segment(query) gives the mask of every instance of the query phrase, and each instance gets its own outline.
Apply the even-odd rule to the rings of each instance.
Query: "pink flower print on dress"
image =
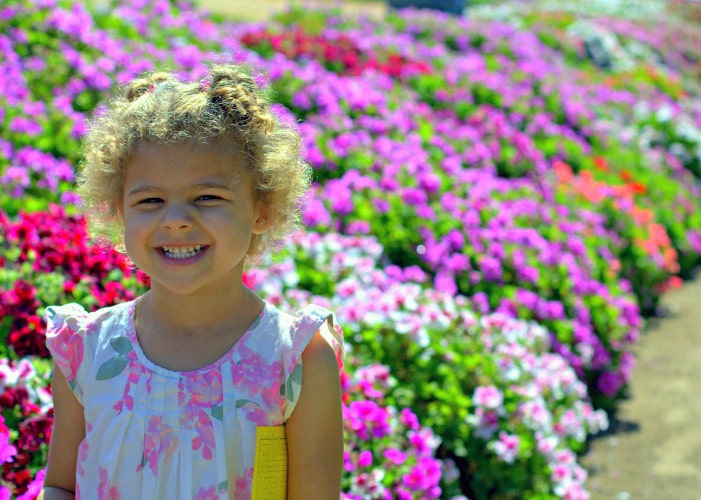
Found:
[[[222,376],[220,370],[211,370],[204,373],[199,373],[186,379],[180,378],[178,385],[178,405],[185,408],[185,412],[189,413],[190,417],[194,418],[199,409],[210,409],[221,405],[223,401],[222,384]]]
[[[84,332],[76,317],[70,316],[64,319],[60,317],[57,319],[56,330],[56,334],[62,341],[53,343],[55,361],[59,366],[67,381],[70,387],[74,389],[75,383],[75,377],[79,368],[83,361],[84,357]]]
[[[272,374],[268,372],[269,367],[268,363],[262,355],[242,345],[239,350],[240,354],[240,360],[232,365],[232,377],[234,385],[249,396],[255,396],[259,391],[259,381],[272,379]]]
[[[243,476],[238,477],[235,483],[234,494],[234,500],[250,500],[252,492],[253,472],[253,468],[249,468],[245,470],[245,471]]]
[[[262,390],[260,395],[261,403],[260,411],[264,412],[264,419],[262,423],[256,422],[257,425],[283,425],[283,414],[280,410],[284,407],[284,397],[281,393],[279,380],[281,375],[276,372],[272,373],[270,379],[265,382],[271,384]]]
[[[208,487],[201,487],[197,492],[195,496],[195,500],[219,500],[219,496],[215,486]]]
[[[178,403],[183,409],[180,416],[180,424],[187,429],[194,429],[197,435],[192,439],[192,450],[202,450],[202,457],[206,460],[212,460],[215,443],[214,431],[212,419],[216,413],[216,409],[221,406],[223,400],[222,389],[222,378],[220,370],[211,370],[206,372],[197,374],[185,379],[180,379],[178,387]]]
[[[85,477],[85,470],[83,466],[86,461],[88,457],[89,446],[87,440],[83,440],[79,446],[78,452],[78,456],[76,470],[77,476],[81,477]]]
[[[148,464],[149,468],[154,475],[158,474],[159,459],[164,463],[168,461],[176,450],[179,442],[178,438],[173,428],[163,423],[163,417],[160,415],[152,415],[148,421],[144,443],[144,454],[142,463],[137,468],[136,472],[141,472],[144,465]]]
[[[121,500],[121,497],[117,487],[110,484],[107,470],[99,466],[99,475],[98,496],[99,500]]]
[[[133,410],[134,399],[132,393],[132,388],[137,387],[139,385],[142,373],[147,373],[147,371],[138,360],[135,353],[132,351],[127,354],[128,360],[127,368],[129,371],[129,375],[125,387],[123,396],[121,400],[117,401],[114,406],[114,410],[120,414],[124,407],[129,411]],[[150,390],[150,383],[146,383],[147,390]]]
[[[197,435],[192,440],[192,450],[194,451],[202,449],[202,457],[206,460],[213,460],[213,451],[216,447],[214,430],[212,420],[209,414],[202,409],[198,409],[195,421],[193,427]]]
[[[282,408],[284,397],[281,393],[280,383],[282,376],[282,362],[278,360],[268,364],[261,357],[256,357],[256,362],[264,363],[252,370],[240,369],[240,367],[233,366],[234,378],[236,384],[236,372],[243,376],[238,382],[238,388],[252,396],[252,400],[244,398],[237,401],[237,407],[244,408],[246,418],[257,425],[281,425],[283,421]],[[243,362],[241,366],[249,367],[247,363]],[[253,386],[249,391],[248,386]]]
[[[200,408],[211,408],[222,403],[222,373],[218,370],[211,370],[206,372],[198,374],[191,378],[192,383],[191,394],[193,404]]]
[[[264,409],[257,405],[251,402],[246,403],[244,409],[247,420],[253,423],[257,426],[264,426],[269,425],[267,422],[267,413]]]

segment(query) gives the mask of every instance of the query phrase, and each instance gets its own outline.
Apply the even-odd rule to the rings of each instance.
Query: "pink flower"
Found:
[[[420,427],[418,419],[416,415],[408,408],[403,408],[400,413],[399,418],[400,416],[400,422],[404,425],[411,430],[418,430]]]
[[[473,402],[477,405],[486,408],[493,409],[500,408],[503,402],[503,395],[501,391],[494,386],[488,386],[484,387],[476,387],[473,397]]]
[[[571,476],[571,469],[569,466],[562,464],[556,464],[552,469],[551,477],[554,482],[559,483],[565,482],[570,480]]]
[[[37,498],[43,487],[46,470],[47,469],[43,468],[38,471],[33,481],[29,484],[25,493],[17,497],[17,500],[33,500]],[[9,495],[7,498],[11,498]]]
[[[493,443],[491,447],[497,456],[503,461],[510,464],[514,462],[519,455],[520,441],[519,436],[511,435],[503,431],[499,433],[499,440]]]
[[[441,473],[440,462],[432,458],[422,457],[419,461],[412,469],[409,473],[402,476],[402,484],[412,491],[421,491],[425,492],[425,498],[437,498],[440,493],[440,489],[436,487],[440,483]],[[434,496],[437,492],[438,495]]]
[[[9,444],[9,432],[4,422],[4,418],[0,414],[0,464],[10,462],[12,458],[16,455],[17,451],[16,447]]]
[[[395,465],[401,465],[406,461],[407,457],[406,453],[405,453],[397,449],[391,448],[386,450],[385,450],[384,454],[385,458]]]
[[[358,466],[363,467],[368,467],[372,465],[373,459],[373,455],[371,451],[367,450],[361,452],[358,458]]]
[[[343,460],[344,462],[344,470],[348,472],[353,472],[356,468],[351,457],[350,453],[346,450],[344,450]]]
[[[411,444],[415,449],[418,456],[426,457],[431,455],[433,451],[437,448],[440,443],[440,438],[437,437],[430,428],[422,428],[421,430],[410,433],[409,440]]]
[[[380,438],[390,434],[392,430],[388,420],[389,416],[387,410],[381,407],[372,401],[356,401],[348,405],[343,407],[343,412],[345,424],[351,431],[357,434],[360,439],[367,440],[372,437],[376,438]]]
[[[549,436],[547,437],[538,438],[537,442],[537,446],[538,452],[544,455],[548,455],[552,453],[555,449],[559,440],[554,436]]]

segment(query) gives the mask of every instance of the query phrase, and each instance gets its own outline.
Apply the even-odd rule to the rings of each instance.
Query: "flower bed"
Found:
[[[443,468],[450,480],[454,474],[462,488],[481,498],[496,490],[509,495],[540,495],[554,492],[570,498],[582,498],[586,472],[576,463],[576,453],[581,450],[587,435],[607,427],[606,413],[594,410],[588,400],[586,389],[564,357],[549,352],[550,338],[544,327],[497,313],[480,315],[465,297],[421,287],[428,276],[418,268],[380,267],[378,261],[384,251],[373,237],[345,237],[310,233],[297,235],[281,262],[250,270],[249,285],[283,309],[292,310],[309,301],[320,302],[336,311],[339,322],[347,326],[346,332],[353,357],[378,360],[384,367],[384,390],[379,393],[394,405],[407,405],[441,438],[437,453],[444,459]],[[514,474],[515,469],[533,471],[529,476]],[[445,492],[457,486],[445,480]],[[386,382],[391,374],[396,382]]]

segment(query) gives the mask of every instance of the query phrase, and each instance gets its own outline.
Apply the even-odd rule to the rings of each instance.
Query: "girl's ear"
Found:
[[[124,220],[124,205],[123,198],[122,200],[121,198],[116,201],[115,206],[115,216],[116,220],[120,223],[123,224]]]
[[[271,215],[271,211],[267,203],[263,200],[261,200],[258,205],[257,210],[257,214],[256,219],[254,223],[253,230],[253,234],[259,235],[265,233],[272,227],[273,223]]]

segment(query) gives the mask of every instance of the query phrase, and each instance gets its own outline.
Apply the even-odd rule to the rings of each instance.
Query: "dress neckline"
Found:
[[[230,359],[233,355],[253,334],[263,322],[264,317],[270,314],[270,310],[273,306],[263,299],[264,305],[259,314],[254,321],[232,346],[218,359],[202,367],[192,370],[172,370],[164,367],[150,360],[143,351],[136,332],[135,323],[135,311],[138,298],[129,303],[127,310],[128,336],[138,359],[141,364],[153,372],[169,378],[175,378],[192,377],[213,370],[219,369],[223,363]]]

